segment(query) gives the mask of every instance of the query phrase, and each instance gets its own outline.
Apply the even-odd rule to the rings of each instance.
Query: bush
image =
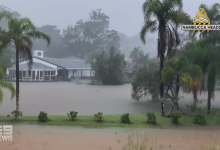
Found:
[[[127,113],[121,116],[121,122],[126,124],[130,124],[131,122],[129,117],[129,113]]]
[[[18,110],[15,110],[10,113],[13,115],[13,116],[15,120],[20,116],[22,116],[22,112]],[[10,117],[10,115],[7,116]]]
[[[177,113],[173,113],[175,114],[171,114],[171,122],[174,124],[179,124],[179,118],[181,118],[181,115]]]
[[[98,114],[94,114],[94,120],[98,122],[103,121],[103,113],[101,112],[96,113]]]
[[[43,111],[41,111],[38,117],[38,120],[42,122],[44,122],[48,121],[47,113],[46,113]]]
[[[206,123],[205,116],[200,115],[196,115],[194,118],[193,122],[196,124],[205,125]]]
[[[149,112],[148,114],[147,112],[147,123],[156,124],[156,117],[154,113]]]
[[[73,121],[76,120],[78,112],[72,111],[69,112],[71,113],[67,113],[68,117]]]

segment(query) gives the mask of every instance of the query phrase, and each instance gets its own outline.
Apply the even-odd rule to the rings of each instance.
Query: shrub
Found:
[[[10,113],[13,115],[13,116],[15,120],[20,116],[22,116],[22,112],[18,110],[15,110]],[[10,118],[10,115],[9,116]]]
[[[121,122],[126,124],[130,124],[131,122],[129,117],[129,113],[127,113],[121,116]]]
[[[194,123],[196,124],[205,125],[206,123],[205,116],[200,115],[196,115],[193,120]]]
[[[94,120],[99,122],[102,121],[103,121],[103,113],[101,112],[96,113],[98,114],[94,114]]]
[[[174,124],[178,124],[179,122],[179,118],[181,118],[181,115],[177,113],[173,113],[175,114],[171,114],[171,122]]]
[[[41,111],[38,117],[38,120],[42,122],[44,122],[48,121],[48,118],[47,113],[46,113],[43,111]]]
[[[71,113],[67,113],[68,117],[73,121],[76,120],[78,112],[72,111],[69,112]]]
[[[154,113],[149,112],[148,114],[147,112],[147,123],[156,124],[156,117]]]

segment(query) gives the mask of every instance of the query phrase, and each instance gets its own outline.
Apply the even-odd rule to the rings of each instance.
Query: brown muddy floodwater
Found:
[[[127,136],[131,133],[131,129],[108,128],[106,129],[89,129],[73,127],[61,127],[47,126],[25,125],[15,125],[14,127],[13,142],[0,142],[0,149],[3,150],[121,150],[127,143]],[[212,146],[215,147],[220,146],[220,127],[214,126],[216,127],[195,127],[187,128],[165,129],[136,129],[134,130],[139,131],[139,135],[146,132],[149,139],[148,143],[149,147],[156,145],[153,150],[172,150],[204,150],[201,148],[206,146],[210,147]],[[151,150],[149,149],[142,149],[145,150]]]
[[[44,111],[51,115],[64,115],[71,110],[79,112],[79,115],[91,115],[99,111],[103,112],[105,114],[141,113],[154,110],[160,110],[160,102],[147,99],[136,102],[131,99],[131,85],[128,84],[120,86],[103,86],[79,85],[69,82],[24,83],[20,83],[20,109],[24,115],[38,115],[40,111]],[[60,127],[48,126],[24,125],[14,125],[13,140],[12,142],[0,142],[0,150],[122,150],[123,146],[127,143],[128,129],[109,128],[105,129],[89,129],[73,127]],[[152,146],[152,142],[157,140],[157,150],[200,150],[202,146],[210,145],[214,146],[219,145],[220,139],[220,129],[219,125],[214,127],[199,127],[168,129],[135,129],[142,133],[147,132],[150,141],[149,146]],[[10,100],[10,92],[4,89],[4,100],[0,107],[0,115],[6,115],[15,109],[15,99]],[[220,107],[220,92],[215,92],[216,98],[212,103],[212,107]],[[191,94],[185,94],[185,99],[180,101],[180,105],[184,107],[186,103],[190,102],[192,98]],[[166,110],[170,109],[170,103],[166,101],[165,106]],[[205,102],[202,106],[206,106]]]
[[[118,86],[109,86],[81,85],[70,82],[20,82],[20,109],[24,115],[38,115],[40,111],[44,111],[51,115],[64,115],[71,110],[79,112],[79,115],[91,115],[99,111],[105,114],[112,114],[135,113],[143,113],[149,111],[156,110],[160,110],[160,101],[152,101],[149,99],[142,100],[138,102],[131,99],[131,85],[127,84]],[[4,90],[4,98],[3,102],[0,107],[0,115],[5,115],[9,114],[13,110],[15,110],[15,99],[10,100],[10,93],[8,90]],[[185,104],[190,102],[192,98],[192,94],[184,94],[185,99],[180,101],[180,106],[181,104],[185,108]],[[220,92],[215,92],[216,100],[212,102],[212,106],[215,107],[220,106]],[[170,101],[165,102],[165,109],[168,110],[170,109]],[[206,106],[206,102],[202,105]],[[204,95],[201,96],[204,97]]]

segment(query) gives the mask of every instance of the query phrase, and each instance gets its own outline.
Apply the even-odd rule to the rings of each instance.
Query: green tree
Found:
[[[67,28],[63,33],[63,40],[67,48],[66,48],[68,53],[76,56],[81,58],[85,58],[95,52],[102,52],[104,49],[109,55],[112,45],[114,45],[115,51],[119,51],[120,45],[120,38],[117,31],[113,30],[109,30],[109,17],[100,10],[102,9],[96,9],[98,10],[93,10],[89,15],[89,19],[85,20],[79,20],[74,26],[70,25]]]
[[[35,29],[46,34],[50,36],[51,37],[51,41],[49,46],[47,46],[47,42],[45,40],[41,39],[36,39],[32,41],[33,43],[33,49],[37,49],[44,50],[44,55],[47,56],[51,57],[60,58],[69,56],[69,54],[68,54],[61,35],[61,32],[58,28],[57,30],[57,26],[53,25],[45,25],[43,26]]]
[[[123,84],[123,71],[126,65],[125,62],[125,58],[123,54],[115,52],[114,48],[111,48],[111,50],[110,55],[106,54],[106,53],[104,50],[102,53],[94,54],[90,57],[90,63],[93,71],[94,70],[95,72],[93,81],[98,84],[110,85],[114,85]]]
[[[185,56],[181,56],[174,61],[170,61],[166,63],[161,73],[163,82],[168,84],[168,88],[169,88],[168,92],[166,93],[168,97],[172,100],[174,105],[171,107],[177,106],[177,109],[179,109],[178,101],[180,100],[179,93],[181,85],[183,87],[185,84],[188,88],[188,91],[193,91],[193,94],[196,102],[198,96],[194,95],[197,94],[196,88],[195,86],[198,86],[198,84],[196,85],[194,84],[200,82],[202,74],[201,68],[197,65],[191,65],[188,61],[188,60]],[[172,112],[172,108],[171,111],[169,112]]]
[[[11,13],[6,11],[1,13],[0,14],[0,20],[5,17],[8,21],[8,30],[1,30],[0,33],[1,47],[6,47],[11,44],[14,44],[16,51],[16,110],[19,110],[19,61],[22,60],[27,60],[29,65],[30,70],[33,62],[32,59],[32,54],[31,49],[33,44],[32,43],[31,39],[36,39],[40,38],[45,39],[48,43],[49,45],[50,41],[50,37],[47,35],[37,30],[36,29],[34,25],[29,18],[20,18],[20,19],[13,17]]]
[[[163,83],[167,82],[169,84],[170,82],[170,90],[171,94],[168,93],[169,96],[172,101],[173,101],[174,105],[175,107],[176,105],[178,110],[179,108],[178,102],[180,98],[179,96],[179,92],[181,85],[181,81],[184,81],[185,78],[188,78],[188,74],[187,76],[186,71],[188,69],[189,65],[188,61],[186,57],[181,57],[179,58],[178,58],[174,61],[170,61],[166,62],[164,67],[161,72],[162,79],[161,77],[161,79]],[[173,96],[170,96],[171,95]]]
[[[214,99],[214,93],[217,77],[219,73],[218,67],[216,66],[219,66],[219,54],[218,50],[213,44],[207,43],[206,39],[202,39],[204,40],[195,41],[189,44],[186,48],[184,52],[184,55],[186,55],[192,63],[193,63],[201,67],[202,71],[202,82],[201,89],[203,90],[207,89],[205,88],[206,86],[208,91],[207,106],[208,106],[207,111],[208,115],[210,113],[211,101],[211,99]],[[205,83],[205,79],[207,76],[207,83]]]
[[[3,65],[1,63],[0,66],[0,103],[2,103],[3,97],[3,93],[2,88],[5,88],[11,91],[11,99],[14,98],[16,92],[14,87],[13,84],[7,81],[4,81],[3,78],[4,74],[5,76],[5,71],[7,70],[5,70]]]
[[[160,76],[159,69],[159,62],[156,60],[150,60],[147,66],[144,67],[138,70],[135,76],[135,78],[133,82],[132,83],[132,91],[131,93],[132,99],[139,101],[140,99],[145,97],[149,95],[151,96],[152,100],[156,100],[159,99],[159,91],[158,86],[157,84]]]
[[[131,50],[130,57],[132,60],[132,66],[133,66],[132,68],[136,70],[137,70],[147,65],[149,58],[149,54],[144,54],[144,53],[143,49],[142,51],[140,47],[135,47],[133,50],[132,52]]]
[[[162,71],[164,64],[166,54],[169,57],[173,55],[176,49],[176,46],[179,45],[180,41],[177,33],[177,29],[176,28],[182,23],[191,23],[191,19],[190,18],[182,9],[182,0],[162,0],[164,1],[156,0],[146,0],[143,5],[144,23],[144,24],[140,32],[140,38],[143,43],[146,43],[145,38],[147,32],[154,32],[158,31],[158,45],[157,43],[158,48],[157,50],[158,54],[158,58],[160,58],[160,72]],[[165,116],[163,98],[164,84],[160,80],[160,95],[162,112],[162,116]]]

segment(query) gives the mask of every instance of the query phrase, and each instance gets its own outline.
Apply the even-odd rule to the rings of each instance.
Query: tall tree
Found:
[[[140,32],[140,38],[143,43],[146,43],[145,38],[147,32],[154,32],[158,31],[158,41],[157,45],[158,47],[157,51],[158,53],[158,57],[160,60],[160,73],[162,70],[164,65],[165,57],[165,56],[170,57],[174,53],[176,49],[175,48],[180,42],[176,27],[182,23],[191,23],[191,19],[190,18],[182,9],[183,3],[182,5],[182,0],[146,0],[143,5],[142,7],[144,16],[144,24]],[[163,82],[160,81],[160,98],[161,102],[162,116],[165,116],[164,107],[163,96],[164,86]]]
[[[104,51],[100,53],[96,54],[94,54],[91,56],[90,57],[90,63],[92,68],[95,72],[94,77],[94,82],[98,84],[111,85],[118,85],[123,84],[123,70],[124,70],[126,65],[125,60],[125,58],[123,54],[116,52],[114,48],[112,47],[110,51],[110,54],[106,54],[106,52]]]
[[[19,19],[12,16],[12,13],[6,11],[1,13],[0,14],[0,20],[5,17],[8,21],[8,30],[1,30],[0,33],[0,39],[2,44],[1,47],[6,47],[11,44],[15,45],[16,53],[16,110],[19,110],[19,60],[27,60],[29,65],[30,70],[33,62],[31,49],[33,44],[31,40],[32,38],[35,39],[41,38],[46,40],[49,45],[50,41],[50,37],[47,35],[37,30],[36,29],[34,25],[29,18],[21,18]]]
[[[144,53],[143,49],[142,51],[140,47],[135,47],[133,50],[132,52],[131,50],[130,57],[132,60],[132,64],[131,64],[133,69],[137,70],[147,65],[147,64],[149,60],[149,54],[144,54]]]
[[[191,65],[188,60],[185,56],[182,56],[173,61],[166,62],[161,74],[162,76],[162,80],[163,82],[168,84],[168,88],[169,88],[168,92],[166,92],[167,96],[172,100],[174,105],[171,107],[177,106],[177,109],[179,109],[178,101],[180,100],[179,94],[180,88],[180,87],[186,85],[188,88],[188,92],[192,91],[193,94],[195,99],[193,100],[197,101],[197,87],[200,82],[202,74],[202,72],[201,68],[197,65]],[[172,112],[172,109],[168,115]]]
[[[210,113],[211,101],[211,99],[214,99],[214,93],[217,77],[218,73],[219,75],[219,71],[218,67],[220,62],[219,59],[219,52],[218,50],[213,44],[207,43],[206,39],[201,39],[203,40],[195,41],[193,42],[188,45],[185,50],[184,53],[189,59],[192,63],[193,63],[200,66],[202,70],[202,90],[206,90],[205,89],[206,86],[208,90],[207,107],[208,105],[207,111],[208,115]],[[205,77],[207,77],[207,82],[205,82]]]
[[[116,51],[118,51],[120,47],[120,37],[118,36],[118,32],[114,30],[108,30],[109,26],[109,17],[105,14],[99,9],[97,10],[93,10],[89,15],[89,19],[85,20],[79,20],[73,27],[72,25],[68,26],[66,30],[63,31],[63,36],[64,42],[69,53],[70,54],[83,58],[87,57],[94,52],[100,52],[104,50],[109,53],[112,46],[114,47]]]

